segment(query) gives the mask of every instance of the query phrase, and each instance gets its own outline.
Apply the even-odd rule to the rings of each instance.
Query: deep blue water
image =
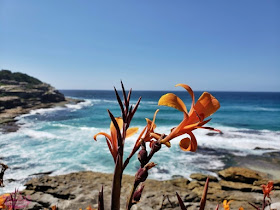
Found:
[[[120,111],[113,91],[75,90],[61,90],[66,96],[85,100],[86,101],[75,105],[69,105],[63,108],[43,109],[33,111],[29,114],[19,117],[19,123],[24,125],[17,133],[1,134],[0,145],[0,155],[1,161],[9,165],[11,169],[5,174],[5,178],[18,180],[8,184],[0,192],[11,191],[16,187],[22,188],[22,184],[35,173],[53,171],[53,175],[85,170],[99,171],[112,173],[114,164],[104,139],[99,137],[97,143],[92,139],[93,135],[101,131],[109,132],[110,120],[106,109],[110,109],[115,116],[120,116]],[[199,147],[197,153],[190,153],[181,151],[178,145],[179,138],[171,141],[172,145],[170,149],[164,147],[152,160],[159,164],[151,172],[150,177],[158,179],[168,179],[175,175],[181,175],[187,177],[192,173],[197,172],[210,173],[214,170],[223,168],[225,155],[245,155],[251,154],[261,155],[268,150],[254,150],[255,147],[268,148],[275,150],[280,150],[280,93],[256,93],[234,92],[215,92],[210,92],[220,101],[221,107],[211,118],[209,125],[222,130],[223,135],[209,135],[209,131],[201,129],[194,131]],[[142,100],[133,120],[131,126],[137,126],[141,131],[146,123],[145,118],[152,118],[156,109],[160,109],[156,119],[157,126],[156,131],[167,134],[173,126],[178,125],[183,117],[182,113],[172,108],[157,106],[157,102],[162,95],[169,91],[133,91],[131,101],[133,105],[141,95]],[[186,91],[172,91],[186,103],[188,110],[192,101]],[[133,157],[125,173],[134,174],[139,166],[137,159]],[[128,155],[134,144],[137,134],[126,140],[125,155]],[[196,101],[203,92],[195,92]]]

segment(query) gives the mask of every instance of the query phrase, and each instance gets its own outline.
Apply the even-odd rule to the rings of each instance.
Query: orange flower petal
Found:
[[[157,109],[154,114],[153,119],[151,126],[151,127],[153,131],[156,127],[155,120],[157,114],[159,110],[160,109]]]
[[[179,143],[179,145],[181,149],[181,150],[185,151],[189,151],[189,148],[191,144],[191,142],[190,138],[183,138]]]
[[[93,139],[97,141],[97,137],[98,135],[102,135],[109,139],[111,141],[112,141],[111,136],[108,134],[104,132],[100,132],[96,134],[95,134],[93,138],[95,138]]]
[[[196,103],[194,107],[195,110],[199,116],[203,118],[203,119],[208,117],[218,110],[220,107],[219,101],[213,96],[209,93],[208,92],[204,92],[200,97]]]
[[[224,200],[223,203],[223,205],[227,205],[227,200]]]
[[[146,118],[145,117],[147,124],[147,130],[150,131],[151,129],[152,121],[150,119]]]
[[[170,142],[166,142],[165,144],[169,149],[171,147],[171,143]]]
[[[195,137],[192,132],[188,132],[189,136],[190,134],[191,139],[189,138],[185,138],[181,140],[179,144],[181,149],[184,151],[188,151],[195,152],[197,148],[197,142]]]
[[[118,148],[117,143],[118,145],[117,140],[117,131],[112,121],[110,125],[112,144],[113,150],[117,150],[117,146]],[[114,119],[116,120],[116,121],[120,130],[121,133],[122,131],[123,125],[123,121],[121,117],[118,117]]]
[[[126,137],[129,137],[133,135],[138,132],[139,128],[137,127],[132,127],[134,128],[129,128],[126,132]]]
[[[192,112],[194,106],[195,100],[194,94],[192,88],[185,84],[178,84],[176,85],[175,86],[175,87],[180,86],[187,90],[190,95],[192,99],[192,103],[191,107],[190,112]]]
[[[117,123],[120,130],[121,131],[122,131],[123,123],[123,119],[120,117],[116,117],[118,118],[115,118]],[[112,121],[110,125],[110,130],[116,132],[116,130],[114,129],[116,129]]]
[[[168,93],[164,95],[159,99],[158,104],[159,105],[168,106],[176,109],[183,112],[187,115],[187,109],[184,103],[179,97],[172,93]]]

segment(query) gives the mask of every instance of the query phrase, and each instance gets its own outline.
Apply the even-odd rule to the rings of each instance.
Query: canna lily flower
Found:
[[[117,155],[118,151],[117,131],[113,123],[111,121],[110,127],[111,135],[108,134],[104,132],[100,132],[94,135],[94,140],[97,140],[97,136],[100,135],[101,135],[105,136],[108,147],[110,151],[115,162],[116,162]],[[138,128],[136,127],[131,128],[127,129],[126,133],[126,137],[129,137],[136,133],[138,130]],[[119,118],[115,118],[119,128],[122,132],[123,125],[123,121],[121,117],[117,117]]]
[[[185,104],[179,97],[172,93],[168,93],[162,96],[158,102],[158,105],[162,105],[171,107],[176,109],[184,113],[184,117],[181,123],[176,127],[171,130],[171,133],[160,142],[164,144],[169,143],[170,140],[176,137],[180,136],[184,134],[188,134],[191,138],[184,138],[179,142],[180,148],[184,151],[190,151],[195,152],[197,148],[197,142],[195,137],[192,131],[198,128],[208,129],[220,132],[219,130],[209,127],[204,127],[204,125],[212,119],[204,120],[206,118],[210,116],[219,109],[220,105],[218,100],[208,92],[204,92],[195,104],[195,99],[194,94],[192,90],[188,85],[182,84],[178,84],[175,86],[180,86],[187,90],[190,95],[192,99],[192,103],[189,112],[188,112]]]
[[[224,210],[230,210],[230,204],[233,200],[228,201],[226,200],[223,201],[223,206]]]
[[[138,150],[138,149],[140,146],[142,141],[146,142],[150,142],[150,148],[153,142],[152,139],[155,138],[159,139],[160,135],[159,133],[155,133],[154,131],[156,128],[157,127],[155,123],[157,112],[158,114],[159,109],[157,109],[154,114],[153,121],[149,120],[151,119],[146,118],[147,124],[142,131],[139,136],[135,143],[134,150]]]
[[[5,209],[6,208],[5,203],[7,199],[10,195],[9,193],[5,193],[7,194],[0,195],[0,209]]]
[[[154,114],[153,119],[153,121],[147,118],[145,118],[147,122],[147,124],[143,130],[141,134],[140,134],[136,142],[136,144],[138,140],[139,147],[141,143],[141,138],[144,142],[148,142],[150,143],[150,147],[152,147],[152,144],[156,142],[151,140],[154,139],[152,138],[159,139],[161,136],[161,134],[154,132],[155,128],[156,128],[155,119],[157,114],[159,110],[160,109],[157,109]],[[170,147],[170,146],[169,142],[165,142],[166,146]],[[142,137],[145,131],[146,131],[144,137]]]
[[[273,189],[274,186],[273,183],[274,185],[273,181],[269,181],[267,185],[261,185],[262,187],[263,192],[264,196],[264,199],[266,197],[270,198],[270,194]]]

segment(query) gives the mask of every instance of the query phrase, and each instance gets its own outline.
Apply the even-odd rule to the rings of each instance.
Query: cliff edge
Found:
[[[23,73],[17,72],[14,73],[8,70],[1,70],[0,73],[0,129],[4,132],[10,132],[18,130],[18,126],[16,123],[15,117],[19,115],[27,113],[34,109],[44,108],[48,108],[60,105],[64,105],[67,103],[76,103],[80,101],[65,98],[65,96],[49,84],[43,82],[38,79]]]

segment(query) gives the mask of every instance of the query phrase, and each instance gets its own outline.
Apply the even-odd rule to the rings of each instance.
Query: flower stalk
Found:
[[[168,135],[162,134],[155,132],[156,127],[155,120],[157,114],[159,110],[156,110],[152,121],[146,118],[147,123],[137,139],[133,148],[130,154],[125,160],[123,160],[125,139],[138,131],[138,128],[129,128],[134,115],[138,108],[141,100],[141,96],[138,100],[134,107],[130,105],[130,100],[132,91],[131,88],[127,95],[126,92],[122,82],[121,82],[123,102],[116,88],[114,88],[116,97],[121,111],[121,117],[115,117],[108,109],[108,113],[111,120],[110,130],[111,134],[100,132],[93,136],[95,140],[99,134],[105,136],[106,142],[113,158],[115,163],[112,185],[111,200],[111,210],[120,210],[120,199],[123,173],[130,160],[136,152],[140,149],[138,153],[138,159],[140,163],[140,167],[135,175],[135,179],[129,197],[127,198],[126,209],[129,209],[140,200],[144,186],[143,183],[147,180],[149,170],[157,164],[150,162],[155,153],[157,153],[161,148],[163,143],[166,147],[171,147],[170,141],[175,138],[186,134],[190,136],[190,138],[183,138],[180,142],[179,146],[184,151],[188,151],[195,152],[197,148],[197,142],[192,130],[200,128],[213,130],[214,131],[220,131],[213,128],[203,126],[211,120],[204,120],[220,108],[218,100],[208,93],[204,92],[197,102],[194,101],[194,94],[191,88],[184,84],[177,84],[182,87],[191,95],[192,103],[190,111],[188,113],[186,106],[181,99],[174,94],[170,93],[162,96],[159,100],[158,105],[162,105],[171,107],[183,112],[184,117],[181,123],[176,127],[172,128]],[[98,207],[100,210],[104,209],[103,192],[103,187],[99,195],[99,203]],[[208,183],[207,181],[205,192],[201,202],[201,209],[204,209],[206,198]],[[148,155],[146,148],[146,143],[148,143],[151,149]]]

